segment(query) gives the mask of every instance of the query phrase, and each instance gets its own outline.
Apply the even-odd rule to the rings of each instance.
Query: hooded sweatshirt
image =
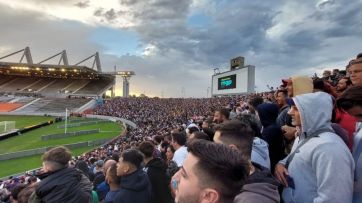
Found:
[[[276,121],[278,114],[279,110],[277,104],[263,103],[258,106],[257,109],[258,114],[263,127],[261,138],[264,140],[268,143],[271,167],[272,174],[274,171],[274,166],[287,155],[285,155],[284,137],[281,128],[277,125]]]
[[[151,185],[148,178],[146,173],[141,169],[139,169],[134,172],[125,176],[122,176],[120,182],[121,188],[114,198],[114,202],[121,203],[136,203],[140,202],[145,203],[150,203],[151,201],[151,196],[152,192]]]
[[[280,198],[278,190],[278,186],[280,185],[271,174],[269,170],[255,163],[252,164],[255,168],[255,172],[250,175],[242,189],[241,193],[236,196],[233,202],[234,203],[280,203]]]
[[[331,119],[333,105],[331,96],[323,92],[316,92],[297,96],[293,99],[295,104],[299,111],[301,119],[301,128],[299,134],[294,143],[292,150],[293,153],[299,144],[304,140],[310,136],[319,135],[316,137],[310,138],[305,144],[300,147],[289,164],[288,170],[289,176],[294,180],[295,190],[290,187],[284,189],[282,196],[285,203],[297,202],[306,203],[314,202],[343,203],[352,202],[354,161],[348,148],[339,136],[332,132]],[[285,164],[287,158],[280,163]]]
[[[270,170],[270,162],[268,146],[267,142],[257,137],[255,137],[253,141],[251,156],[251,161],[260,165]]]
[[[145,165],[145,166],[143,170],[146,172],[149,178],[150,182],[152,186],[152,202],[155,203],[168,203],[172,202],[172,198],[171,193],[169,186],[170,178],[167,176],[166,171],[166,166],[164,162],[159,158],[155,158],[151,160]]]

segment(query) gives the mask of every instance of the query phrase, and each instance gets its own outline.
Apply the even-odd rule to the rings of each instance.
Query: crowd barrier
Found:
[[[41,140],[43,141],[55,139],[59,139],[64,138],[76,136],[89,134],[98,133],[100,132],[100,129],[93,129],[91,130],[85,130],[73,132],[62,133],[52,134],[45,135],[41,136]]]

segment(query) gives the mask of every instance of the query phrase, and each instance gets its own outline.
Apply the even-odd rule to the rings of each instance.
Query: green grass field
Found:
[[[41,167],[42,164],[41,159],[41,155],[35,155],[33,156],[25,157],[21,158],[4,161],[0,161],[0,168],[3,170],[0,170],[0,177],[4,177],[15,174],[23,172],[40,167]],[[84,148],[80,148],[72,150],[71,149],[72,153],[73,156],[77,156],[82,154],[93,149],[93,147],[86,147]]]
[[[18,129],[24,128],[24,127],[32,125],[37,124],[51,120],[55,119],[53,117],[45,116],[19,116],[5,115],[1,115],[0,118],[0,122],[3,121],[16,121],[15,128]]]
[[[22,135],[14,137],[1,141],[0,142],[0,154],[44,147],[56,146],[73,143],[116,137],[122,132],[122,128],[119,124],[110,122],[84,126],[68,128],[68,132],[79,131],[81,130],[100,129],[100,133],[91,134],[44,141],[41,140],[41,136],[44,135],[64,132],[64,129],[58,129],[58,125],[64,125],[64,122],[60,122],[47,126],[25,133]],[[6,176],[35,168],[40,167],[41,163],[40,159],[41,155],[35,155],[37,156],[32,156],[15,159],[12,160],[0,161],[0,177]],[[10,121],[15,120],[17,128],[21,128],[27,126],[36,124],[53,119],[50,117],[22,116],[0,116],[0,121],[8,120]],[[71,150],[76,156],[92,149],[92,147],[87,147]]]

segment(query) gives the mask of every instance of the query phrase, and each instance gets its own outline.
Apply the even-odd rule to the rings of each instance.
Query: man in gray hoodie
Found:
[[[285,203],[296,202],[326,202],[330,203],[351,202],[353,193],[353,179],[354,163],[352,155],[340,137],[333,132],[331,125],[331,118],[333,106],[332,99],[329,94],[322,92],[312,93],[299,95],[293,98],[293,104],[289,113],[292,117],[293,125],[297,126],[297,137],[292,148],[291,154],[277,164],[275,168],[275,175],[281,183],[285,185],[282,196]]]

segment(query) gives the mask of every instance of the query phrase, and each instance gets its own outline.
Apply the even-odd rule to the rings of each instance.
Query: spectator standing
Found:
[[[221,125],[216,129],[214,140],[216,143],[220,143],[228,146],[239,151],[244,158],[248,160],[250,172],[245,184],[239,194],[235,197],[234,203],[242,202],[243,203],[255,202],[256,203],[260,202],[267,203],[276,203],[280,202],[280,197],[278,192],[278,188],[279,184],[275,179],[270,172],[270,170],[256,163],[253,163],[251,159],[252,146],[254,135],[253,131],[248,123],[244,123],[240,121],[235,120]]]
[[[274,168],[276,164],[286,156],[285,153],[285,147],[284,142],[283,133],[281,129],[277,124],[276,121],[278,114],[278,108],[276,104],[264,103],[257,107],[257,111],[261,122],[263,127],[261,136],[263,140],[264,140],[268,143],[269,155],[270,157],[271,171],[274,172]]]
[[[151,142],[145,141],[140,144],[139,148],[140,152],[144,155],[144,166],[143,170],[147,173],[149,179],[152,187],[152,203],[168,203],[172,202],[171,192],[169,186],[170,179],[166,173],[166,165],[162,159],[153,157],[153,153],[155,149],[154,145]]]
[[[321,92],[299,95],[293,98],[294,104],[289,112],[293,120],[293,124],[298,128],[298,136],[294,143],[291,154],[283,160],[276,166],[275,173],[279,181],[285,185],[283,192],[283,199],[285,203],[294,202],[351,202],[353,191],[353,178],[354,164],[352,156],[345,144],[339,136],[334,133],[331,126],[331,117],[333,108],[332,99],[328,93]]]
[[[356,86],[350,88],[344,92],[342,96],[337,100],[337,106],[351,115],[355,117],[357,121],[356,128],[356,132],[354,136],[354,144],[352,149],[352,153],[354,160],[355,164],[354,183],[354,188],[353,203],[357,203],[362,202],[362,155],[361,157],[362,151],[362,86]]]
[[[186,142],[186,135],[183,133],[173,133],[171,134],[172,138],[172,142],[171,143],[175,150],[176,150],[174,154],[173,161],[175,161],[176,162],[178,167],[181,167],[187,155],[187,147],[185,146]]]
[[[42,202],[91,202],[91,196],[92,186],[88,178],[80,171],[74,168],[68,167],[68,163],[71,159],[71,153],[67,148],[63,147],[57,147],[48,151],[44,154],[42,158],[43,162],[43,173],[39,175],[41,182],[37,185],[34,198],[38,199]]]
[[[181,168],[175,175],[172,182],[176,192],[175,202],[182,203],[202,203],[229,203],[233,202],[234,197],[239,193],[245,181],[249,171],[247,161],[242,158],[238,151],[223,145],[204,140],[195,140],[189,144],[188,149],[190,152],[187,156],[184,164]]]
[[[146,173],[140,168],[143,158],[142,154],[138,150],[134,149],[130,149],[123,152],[117,164],[117,174],[121,179],[120,184],[121,188],[114,198],[114,202],[134,202],[151,203],[151,198],[152,194],[151,183],[150,183]]]

